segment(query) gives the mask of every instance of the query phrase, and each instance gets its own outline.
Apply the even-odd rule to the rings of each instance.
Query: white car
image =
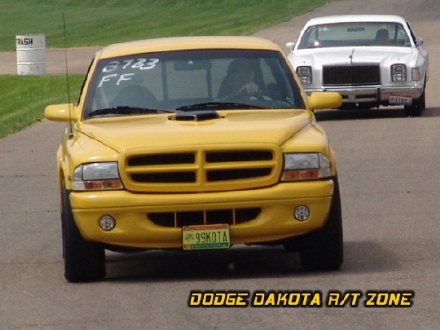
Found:
[[[336,91],[342,95],[343,103],[341,108],[372,108],[381,106],[396,105],[403,106],[407,115],[415,116],[420,114],[425,107],[425,90],[428,79],[428,67],[429,61],[427,52],[423,47],[423,39],[416,37],[407,21],[402,17],[394,15],[340,15],[314,18],[308,21],[301,32],[298,41],[286,43],[290,50],[288,57],[300,78],[305,90],[308,94],[314,91]]]

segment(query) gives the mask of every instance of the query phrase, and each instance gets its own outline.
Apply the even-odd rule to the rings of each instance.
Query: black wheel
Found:
[[[412,101],[414,102],[409,106],[404,106],[404,111],[406,116],[420,116],[423,110],[425,109],[426,105],[425,86],[423,92],[421,95],[418,99]]]
[[[289,250],[300,250],[301,265],[304,270],[335,270],[339,269],[343,262],[343,237],[342,218],[340,194],[338,180],[336,176],[335,181],[335,187],[331,207],[326,225],[322,228],[311,233],[300,237],[294,238],[285,244],[285,248]]]
[[[338,180],[336,176],[335,181],[335,187],[331,207],[326,225],[321,229],[311,234],[310,238],[307,243],[305,248],[301,250],[301,265],[304,270],[335,270],[339,269],[343,262],[343,237],[342,218],[340,194]]]
[[[105,266],[105,250],[97,243],[89,242],[83,239],[74,221],[70,203],[69,192],[63,187],[62,196],[61,216],[62,228],[62,238],[63,252],[65,271],[65,278],[70,282],[80,282],[97,281],[105,278],[106,273]]]

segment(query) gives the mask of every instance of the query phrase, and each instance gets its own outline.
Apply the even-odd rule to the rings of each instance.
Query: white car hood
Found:
[[[342,47],[340,48],[320,48],[301,50],[297,50],[289,56],[295,68],[304,65],[311,66],[315,68],[321,67],[325,65],[342,65],[374,63],[374,64],[389,65],[393,63],[412,63],[415,61],[413,52],[411,48],[397,47]]]

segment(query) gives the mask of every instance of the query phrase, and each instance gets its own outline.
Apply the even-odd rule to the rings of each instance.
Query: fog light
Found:
[[[109,231],[113,229],[115,227],[116,223],[115,219],[112,216],[108,215],[103,215],[105,216],[102,216],[99,222],[99,225],[101,229],[105,231]]]
[[[310,214],[309,210],[307,206],[301,205],[302,206],[297,206],[294,211],[294,218],[300,221],[304,221],[308,219]]]

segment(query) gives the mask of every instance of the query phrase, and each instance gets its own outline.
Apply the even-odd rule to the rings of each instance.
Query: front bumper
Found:
[[[301,235],[322,227],[326,222],[329,213],[334,187],[333,179],[326,180],[285,183],[260,189],[237,191],[202,193],[174,194],[134,194],[127,191],[71,192],[70,196],[73,215],[76,223],[83,237],[88,240],[116,246],[151,249],[182,248],[182,228],[162,226],[155,223],[149,218],[149,214],[160,212],[176,212],[216,210],[225,210],[243,208],[256,208],[260,210],[255,218],[243,223],[230,225],[231,244],[256,243],[275,241],[286,238]],[[294,207],[306,204],[310,210],[310,216],[308,220],[302,221],[295,220],[293,214]],[[110,231],[104,231],[99,226],[99,219],[104,215],[112,215],[116,220],[116,227]]]
[[[351,87],[341,86],[323,87],[318,89],[306,88],[305,90],[307,94],[316,91],[326,91],[337,92],[341,94],[343,103],[374,103],[378,105],[389,105],[390,95],[411,97],[413,99],[417,99],[423,94],[423,85],[416,84],[411,87],[388,87],[379,85],[377,86],[363,86]]]

